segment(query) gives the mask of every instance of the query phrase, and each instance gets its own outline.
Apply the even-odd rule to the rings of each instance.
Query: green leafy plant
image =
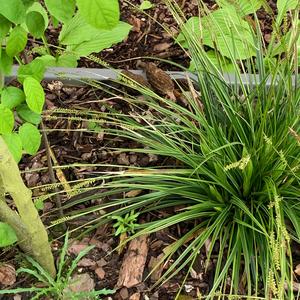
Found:
[[[130,198],[121,197],[99,206],[100,211],[116,206],[113,213],[106,213],[109,221],[113,214],[124,215],[133,210],[143,213],[157,212],[158,219],[141,225],[138,232],[132,237],[156,232],[175,225],[184,224],[190,228],[165,250],[164,260],[171,264],[155,285],[162,283],[181,271],[191,271],[201,249],[207,244],[207,262],[211,261],[212,255],[217,255],[213,268],[213,284],[206,299],[213,299],[217,296],[224,297],[249,298],[264,297],[268,299],[296,299],[293,290],[293,269],[295,265],[291,243],[300,244],[299,168],[300,156],[299,148],[300,142],[300,92],[297,80],[297,39],[299,35],[299,11],[295,10],[291,17],[291,35],[286,39],[285,55],[271,67],[265,62],[265,49],[261,32],[251,32],[256,51],[256,57],[237,62],[234,43],[223,41],[230,61],[236,73],[234,85],[228,85],[219,68],[214,65],[194,32],[187,26],[182,26],[184,38],[194,63],[197,77],[195,81],[199,91],[194,90],[190,81],[190,93],[184,93],[186,105],[163,98],[148,90],[136,87],[145,97],[124,97],[131,106],[144,108],[127,114],[113,111],[101,115],[102,122],[109,125],[104,131],[108,134],[131,140],[141,146],[134,149],[121,148],[117,151],[162,156],[168,158],[169,166],[158,166],[150,168],[130,168],[126,171],[109,172],[101,177],[105,183],[100,187],[108,191],[101,193],[101,197],[122,195],[139,189],[146,192]],[[169,0],[168,4],[180,26],[185,23],[175,1]],[[246,68],[257,70],[257,76],[250,76],[248,83],[244,81],[243,72]],[[212,12],[210,16],[212,25],[220,17]],[[159,212],[165,209],[166,213],[161,218]],[[102,223],[105,216],[99,218]]]
[[[140,10],[146,10],[151,9],[154,5],[150,2],[152,1],[145,0],[143,1],[142,2],[139,7]]]
[[[112,294],[116,291],[108,289],[86,292],[73,292],[68,288],[73,283],[77,283],[72,281],[71,276],[74,272],[79,261],[88,253],[92,250],[94,246],[90,246],[81,251],[71,263],[67,258],[68,234],[67,232],[65,239],[65,241],[60,254],[57,275],[55,279],[37,262],[30,257],[26,256],[26,259],[33,268],[23,267],[17,270],[17,274],[21,274],[24,273],[34,277],[45,286],[41,287],[20,288],[12,290],[1,290],[0,295],[22,293],[29,292],[33,294],[31,299],[41,299],[46,296],[49,297],[54,297],[54,299],[100,299],[99,296]]]
[[[0,245],[14,244],[16,235],[23,250],[32,255],[38,262],[51,276],[55,276],[55,268],[46,230],[43,226],[31,199],[31,193],[23,184],[16,164],[11,159],[11,154],[17,163],[21,160],[23,154],[36,155],[41,143],[41,136],[38,129],[45,100],[45,94],[41,84],[46,67],[55,66],[76,67],[79,58],[101,50],[124,39],[132,26],[119,21],[119,5],[117,0],[94,0],[90,1],[72,0],[68,1],[56,0],[45,0],[44,5],[34,0],[18,0],[6,1],[0,0],[0,134],[0,205],[2,210],[0,214],[0,220],[5,222],[1,230],[5,231],[1,237]],[[48,11],[55,26],[62,25],[57,47],[51,47],[47,42],[45,32],[48,27],[49,22]],[[17,78],[20,87],[4,87],[4,76],[10,74],[15,60],[19,65]],[[33,49],[26,49],[29,34],[40,41],[44,46]],[[5,197],[7,192],[11,195],[18,210],[18,215],[7,206]],[[27,50],[35,54],[36,58],[28,63]],[[19,195],[24,191],[24,196]],[[15,186],[11,185],[15,181]]]
[[[0,247],[6,247],[11,245],[15,243],[18,239],[12,227],[5,223],[1,222],[0,223],[0,237],[1,235],[0,243]]]
[[[132,27],[128,24],[119,20],[119,6],[117,0],[72,1],[50,0],[45,1],[46,9],[37,1],[29,1],[15,0],[10,2],[1,1],[0,18],[1,23],[0,38],[1,45],[0,66],[0,92],[1,96],[0,109],[0,132],[17,161],[21,159],[22,153],[34,154],[39,148],[41,142],[37,127],[45,100],[45,94],[40,83],[43,78],[46,67],[54,66],[77,67],[77,61],[80,57],[89,55],[93,52],[98,52],[124,39]],[[47,42],[45,34],[49,21],[47,10],[51,13],[52,21],[57,25],[62,22],[62,29],[58,40],[59,45],[51,50]],[[28,34],[42,41],[44,45],[36,49],[27,49],[39,55],[34,60],[26,64],[21,60],[20,55],[26,47]],[[18,79],[19,83],[23,85],[23,89],[15,87],[4,88],[4,75],[11,73],[13,58],[19,62]],[[23,144],[25,140],[20,138],[20,133],[14,129],[14,111],[26,125],[22,129],[22,135],[26,132],[32,143],[29,147]],[[79,9],[76,11],[76,4]],[[102,17],[98,18],[100,13]]]
[[[239,1],[219,0],[217,2],[220,8],[210,13],[203,3],[204,16],[200,17],[192,17],[180,25],[197,36],[200,43],[213,49],[208,51],[211,62],[225,72],[234,73],[233,67],[230,61],[232,57],[236,60],[242,60],[251,58],[256,56],[257,49],[253,35],[253,20],[251,23],[246,17],[250,14],[255,13],[262,5],[269,11],[271,10],[263,0],[255,0],[249,1],[245,0]],[[278,13],[275,24],[276,25],[273,31],[270,44],[266,52],[265,57],[269,58],[273,58],[286,51],[284,40],[282,36],[280,27],[283,21],[286,17],[286,12],[297,8],[298,1],[277,1]],[[185,48],[189,48],[182,31],[178,36],[176,40],[179,44]],[[194,61],[192,60],[190,66],[190,70],[195,70]],[[289,35],[290,31],[284,34]]]
[[[139,224],[137,224],[137,219],[139,215],[139,213],[135,213],[133,209],[130,213],[125,214],[125,216],[124,217],[120,216],[112,216],[111,218],[116,221],[115,222],[113,226],[116,230],[115,235],[117,236],[125,233],[128,234],[134,234],[136,230],[139,226]]]

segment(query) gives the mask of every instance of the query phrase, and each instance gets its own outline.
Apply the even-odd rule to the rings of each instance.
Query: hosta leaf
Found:
[[[36,79],[37,81],[41,81],[43,79],[45,70],[45,66],[43,61],[39,58],[37,58],[30,62],[31,63],[25,65],[19,66],[18,73],[18,81],[21,83],[23,83],[26,77],[32,77]]]
[[[33,124],[38,125],[41,121],[41,115],[36,113],[31,110],[30,109],[27,105],[28,104],[22,104],[18,106],[17,106],[16,110],[20,118],[27,122],[29,122]]]
[[[66,45],[72,45],[82,43],[82,42],[91,40],[97,33],[98,35],[99,30],[89,25],[81,15],[77,13],[70,21],[63,25],[62,29],[59,36],[59,40],[61,44]]]
[[[93,52],[98,52],[104,49],[109,47],[114,44],[120,42],[125,39],[129,32],[132,26],[124,22],[119,22],[119,24],[110,31],[103,30],[98,32],[91,40],[83,42],[79,44],[75,45],[71,45],[67,47],[67,50],[76,54],[80,56],[85,56],[90,54]]]
[[[6,18],[0,14],[0,39],[4,38],[9,31],[11,26],[11,22]]]
[[[9,75],[11,73],[13,62],[13,58],[9,56],[8,56],[4,49],[0,49],[1,53],[0,58],[0,71],[4,73],[5,75]]]
[[[79,9],[80,14],[84,17],[87,22],[94,27],[101,29],[111,29],[118,24],[120,15],[119,10],[119,5],[118,0],[77,0],[77,5]]]
[[[20,0],[0,0],[0,14],[1,14],[10,21],[16,24],[18,24],[22,23],[25,19],[25,8],[23,2]]]
[[[202,39],[203,44],[212,47],[210,48],[215,48],[224,56],[235,59],[246,59],[256,55],[256,53],[250,26],[247,22],[242,19],[237,15],[236,11],[228,8],[223,8],[215,11],[206,16],[202,17],[201,20],[197,17],[190,18],[185,25],[186,30],[193,33],[195,36],[199,38],[199,43]],[[181,32],[176,41],[180,43],[185,47],[189,47],[185,41],[184,36]]]
[[[31,77],[26,77],[23,84],[24,86],[24,91],[26,98],[26,102],[28,106],[33,112],[40,113],[42,112],[44,103],[45,101],[45,94],[43,89],[41,85],[35,78]]]
[[[25,96],[24,92],[20,89],[15,87],[9,86],[11,87],[4,88],[1,94],[1,104],[2,104],[10,109],[13,109],[24,101],[25,101]]]
[[[20,26],[16,26],[10,33],[9,37],[8,38],[6,48],[6,53],[9,55],[7,56],[13,57],[23,51],[26,45],[27,41],[27,34],[25,30]]]
[[[14,116],[12,111],[8,108],[2,104],[0,104],[0,134],[9,134],[12,132],[14,125]]]
[[[31,155],[34,155],[38,150],[40,146],[41,142],[41,136],[39,130],[33,125],[29,123],[24,123],[19,129],[19,135],[22,142],[22,145],[25,152]]]
[[[20,137],[17,133],[13,133],[9,134],[3,135],[2,136],[5,141],[7,146],[14,158],[17,163],[21,160],[22,154],[22,143]]]
[[[236,9],[238,15],[243,16],[251,14],[255,12],[261,7],[264,2],[264,0],[217,0],[217,2],[220,7],[225,7],[223,8],[230,7]]]
[[[1,222],[0,223],[0,247],[5,247],[9,246],[13,244],[18,240],[15,232],[11,226],[5,223]]]
[[[71,19],[75,11],[76,4],[75,0],[67,0],[69,1],[63,0],[45,0],[45,3],[49,12],[53,16],[58,20],[62,22],[66,22]]]

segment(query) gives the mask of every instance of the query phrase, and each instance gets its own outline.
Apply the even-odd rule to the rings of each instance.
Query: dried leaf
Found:
[[[105,278],[105,272],[103,268],[102,267],[98,267],[95,271],[95,273],[100,280],[101,280]]]
[[[300,264],[298,264],[295,268],[294,273],[299,276],[300,276]]]
[[[92,291],[95,287],[95,283],[93,279],[91,278],[89,274],[85,273],[83,274],[76,274],[72,277],[68,286],[64,291],[64,295],[68,295],[68,293],[88,292]]]
[[[77,255],[82,251],[88,247],[89,245],[86,243],[75,240],[70,244],[70,246],[68,248],[68,254],[72,254]]]
[[[134,293],[134,294],[130,296],[129,300],[140,300],[140,293]]]
[[[92,267],[96,265],[96,262],[88,258],[85,258],[81,259],[78,263],[78,267]]]
[[[155,52],[159,52],[164,51],[171,47],[172,44],[170,43],[165,42],[157,44],[156,44],[153,49],[154,49]]]
[[[16,281],[16,272],[14,266],[13,266],[9,264],[4,264],[0,265],[0,284],[7,286],[13,285]]]

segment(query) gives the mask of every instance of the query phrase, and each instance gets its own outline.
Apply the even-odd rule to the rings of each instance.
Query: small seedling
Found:
[[[98,296],[113,294],[115,290],[105,289],[87,292],[73,292],[68,288],[72,282],[72,278],[71,276],[75,270],[79,261],[95,247],[93,246],[89,246],[80,252],[76,258],[68,265],[69,261],[66,256],[68,243],[68,234],[67,232],[64,243],[59,259],[57,275],[55,279],[34,260],[30,257],[26,256],[26,259],[33,268],[26,267],[22,267],[17,270],[17,274],[24,273],[28,274],[34,277],[43,284],[43,287],[20,288],[11,290],[1,290],[0,295],[9,294],[14,294],[28,292],[33,294],[31,300],[41,299],[46,296],[55,299],[102,299]]]
[[[114,220],[116,220],[116,223],[112,226],[115,228],[116,228],[115,236],[121,235],[121,234],[125,233],[134,234],[135,230],[140,225],[136,223],[139,215],[139,213],[135,213],[133,209],[131,212],[126,214],[124,218],[121,216],[112,216],[111,218]]]
[[[143,1],[139,7],[140,10],[146,10],[150,9],[154,6],[150,1],[146,0],[144,1]]]

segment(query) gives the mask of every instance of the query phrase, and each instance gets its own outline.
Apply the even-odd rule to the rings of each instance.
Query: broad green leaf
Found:
[[[7,34],[9,31],[11,26],[11,22],[6,18],[0,14],[0,39],[4,38]]]
[[[140,10],[144,10],[151,9],[154,5],[149,1],[148,0],[144,0],[140,5],[139,8]]]
[[[41,115],[36,113],[31,110],[30,109],[27,104],[22,104],[18,106],[17,106],[16,110],[18,114],[19,117],[23,120],[30,123],[37,125],[41,122]]]
[[[43,36],[45,29],[43,16],[39,13],[34,11],[30,12],[26,15],[26,25],[28,29],[28,30],[32,35],[33,36],[37,38],[41,38]]]
[[[85,19],[89,24],[96,28],[101,29],[111,29],[118,24],[120,15],[119,9],[119,5],[118,0],[77,0],[77,5],[80,13]]]
[[[54,56],[47,54],[42,56],[41,57],[40,55],[39,60],[42,61],[45,67],[56,67],[56,58]]]
[[[45,3],[49,12],[53,16],[58,20],[64,23],[71,19],[75,11],[76,5],[76,4],[75,0],[67,0],[69,1],[63,0],[45,0]]]
[[[23,2],[20,0],[0,0],[0,14],[1,14],[10,21],[16,24],[22,24],[25,19],[25,8]]]
[[[24,123],[19,129],[19,135],[22,142],[22,145],[25,152],[31,155],[35,155],[38,150],[40,146],[41,142],[41,136],[39,131],[36,126],[33,125],[29,123]]]
[[[92,40],[95,35],[99,33],[99,30],[95,28],[88,24],[82,16],[78,13],[70,20],[70,21],[64,24],[60,33],[59,38],[60,43],[64,45],[70,45],[82,43],[82,42]]]
[[[76,56],[72,54],[64,53],[56,58],[50,55],[45,55],[38,58],[43,61],[46,67],[77,67],[77,56]]]
[[[43,26],[45,30],[48,26],[49,21],[48,14],[44,7],[38,2],[34,2],[29,8],[28,7],[27,14],[31,12],[37,12],[39,13],[43,16],[44,24]]]
[[[15,232],[11,226],[3,222],[0,222],[0,247],[6,247],[14,244],[18,239]]]
[[[256,55],[255,47],[251,31],[250,25],[238,16],[235,10],[227,8],[221,8],[200,19],[197,17],[193,17],[189,19],[185,25],[185,30],[199,38],[199,43],[202,39],[203,44],[216,49],[224,56],[235,59],[246,59]],[[187,47],[183,33],[180,33],[177,40],[182,46]]]
[[[20,104],[25,101],[25,96],[24,92],[20,89],[15,87],[9,86],[11,87],[4,88],[1,94],[1,104],[2,104],[7,107],[7,108],[12,109],[19,105]]]
[[[77,67],[77,56],[72,54],[66,53],[65,53],[61,55],[57,58],[57,61],[56,66],[59,67],[68,67],[73,68]]]
[[[11,73],[13,62],[13,58],[8,56],[4,49],[2,49],[0,57],[0,71],[4,73],[5,75],[9,75]]]
[[[37,58],[30,62],[31,63],[25,65],[19,66],[18,73],[18,77],[17,77],[19,82],[22,83],[24,82],[25,78],[29,77],[33,77],[34,78],[38,81],[40,81],[43,79],[45,70],[45,65],[43,61],[38,58]]]
[[[22,0],[23,3],[25,7],[26,8],[30,7],[35,1],[36,0]]]
[[[3,135],[2,136],[5,141],[7,146],[14,158],[17,163],[21,160],[22,154],[22,143],[20,137],[17,133],[12,133]]]
[[[67,47],[67,51],[73,52],[79,56],[86,56],[94,52],[98,52],[115,44],[125,39],[129,32],[132,26],[124,22],[120,21],[118,25],[109,31],[104,30],[99,32],[95,35],[93,39],[81,43],[76,45],[71,45]]]
[[[12,132],[14,125],[14,116],[12,111],[8,108],[2,104],[0,104],[0,134],[9,134]]]
[[[59,20],[53,16],[51,16],[51,20],[54,28],[58,28],[59,24]]]
[[[26,102],[28,106],[33,112],[40,113],[42,112],[44,103],[45,101],[45,94],[43,89],[41,85],[35,78],[31,77],[26,77],[23,84],[24,88],[24,92],[26,97]]]
[[[224,8],[229,7],[236,9],[237,13],[242,17],[253,13],[257,11],[261,7],[264,2],[264,0],[217,0],[217,2],[219,6]]]
[[[34,205],[36,208],[36,209],[40,211],[44,209],[44,203],[42,198],[38,198],[38,199],[34,201]]]
[[[215,52],[216,51],[211,50],[207,52],[206,53],[206,54],[208,58],[214,66],[216,66],[219,70],[224,72],[227,73],[231,73],[235,72],[235,69],[233,64],[225,57],[218,58]],[[193,72],[193,71],[197,70],[194,60],[191,60],[189,68],[189,70]],[[203,68],[199,67],[198,66],[198,70],[200,70]]]
[[[27,34],[25,30],[20,26],[18,25],[11,31],[9,36],[7,40],[6,51],[6,53],[9,55],[7,56],[13,57],[23,51],[27,43]]]

